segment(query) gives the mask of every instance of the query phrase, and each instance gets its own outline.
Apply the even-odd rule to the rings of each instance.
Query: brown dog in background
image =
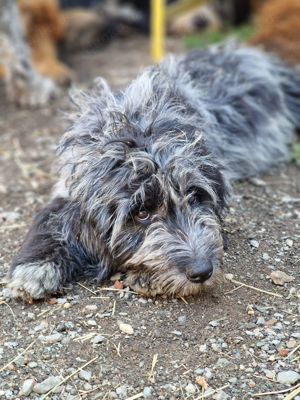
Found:
[[[59,5],[57,0],[18,0],[18,5],[24,26],[26,38],[30,46],[32,55],[32,61],[34,66],[40,74],[49,77],[60,85],[65,85],[70,83],[72,75],[71,70],[59,60],[57,50],[58,42],[63,39],[65,30],[64,17],[60,10]]]
[[[258,11],[256,24],[258,28],[258,33],[254,36],[250,42],[253,45],[262,45],[265,50],[276,53],[278,55],[286,61],[295,64],[300,64],[300,31],[299,27],[300,21],[300,0],[273,0],[264,2],[263,6]]]

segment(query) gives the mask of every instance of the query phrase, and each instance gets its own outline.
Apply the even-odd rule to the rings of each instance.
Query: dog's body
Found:
[[[231,192],[231,181],[262,173],[273,165],[288,158],[289,148],[295,128],[300,126],[300,76],[277,61],[253,49],[226,46],[191,53],[186,56],[168,60],[145,71],[122,92],[113,94],[104,81],[99,81],[98,92],[91,96],[81,95],[76,99],[80,112],[63,138],[60,147],[61,177],[55,191],[52,203],[37,216],[19,254],[14,260],[9,276],[9,286],[16,297],[41,298],[60,289],[65,283],[89,276],[101,282],[117,270],[126,274],[125,282],[135,290],[148,295],[166,294],[172,296],[185,296],[197,294],[206,288],[211,288],[218,280],[223,254],[222,218],[226,211]]]

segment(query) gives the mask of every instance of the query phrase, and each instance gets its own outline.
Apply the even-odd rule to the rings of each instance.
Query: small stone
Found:
[[[97,311],[98,308],[97,305],[86,305],[84,308],[85,310],[89,312],[93,312]]]
[[[0,213],[0,218],[1,220],[9,223],[13,223],[17,221],[20,217],[20,213],[16,212],[4,212]]]
[[[170,333],[172,333],[176,336],[182,336],[182,332],[175,330]]]
[[[123,386],[119,386],[116,390],[117,395],[123,399],[127,397],[127,393],[128,387],[125,385],[121,385]]]
[[[259,241],[255,240],[256,239],[251,239],[249,242],[252,247],[254,248],[258,248],[260,244]]]
[[[48,344],[54,344],[61,341],[63,337],[64,336],[60,333],[54,333],[54,334],[47,336],[43,337],[43,341],[44,341]]]
[[[207,350],[207,346],[208,345],[204,344],[199,346],[199,350],[201,353],[205,353]]]
[[[120,330],[122,332],[128,335],[133,335],[134,333],[134,331],[131,325],[126,323],[121,322],[123,321],[118,321],[117,323]]]
[[[289,352],[288,349],[279,349],[278,353],[280,357],[285,357],[287,356]]]
[[[214,394],[212,398],[215,400],[228,400],[230,397],[222,390],[219,391],[215,394]]]
[[[183,315],[178,317],[178,321],[179,325],[184,325],[186,323],[187,319],[186,315]]]
[[[185,387],[185,390],[188,395],[189,394],[194,394],[196,392],[196,388],[194,384],[190,383]]]
[[[89,319],[87,322],[88,326],[94,327],[92,326],[97,326],[97,322],[95,320]]]
[[[219,358],[217,361],[216,366],[219,368],[223,368],[227,367],[230,363],[230,361],[229,361],[225,358]]]
[[[104,340],[105,342],[105,338],[101,335],[97,335],[90,341],[94,344],[99,344],[103,342]]]
[[[286,370],[288,371],[282,371],[277,374],[277,382],[284,384],[293,384],[297,382],[300,378],[300,374],[296,372],[291,370]]]
[[[92,376],[92,373],[89,371],[83,369],[79,371],[78,376],[79,378],[88,382],[89,382]]]
[[[276,371],[270,370],[264,370],[264,372],[267,378],[274,380],[276,376]]]
[[[35,384],[36,383],[34,379],[26,379],[23,383],[21,391],[21,395],[26,396],[28,396],[32,391]]]
[[[213,320],[209,322],[209,325],[213,327],[215,327],[219,326],[219,322],[217,320]]]
[[[265,319],[262,317],[258,317],[256,323],[258,325],[264,325],[265,323]]]
[[[293,245],[293,240],[289,239],[288,240],[287,238],[286,243],[288,247],[292,247]]]
[[[300,331],[298,332],[293,332],[291,335],[292,337],[296,339],[300,339]]]
[[[51,390],[52,389],[59,383],[60,383],[61,379],[59,376],[50,376],[42,382],[40,383],[36,383],[33,388],[33,391],[36,393],[40,394],[44,394]]]
[[[297,343],[297,342],[296,340],[292,338],[293,339],[290,339],[287,343],[287,347],[291,349],[295,347]]]
[[[143,391],[143,394],[144,398],[148,398],[152,396],[152,391],[153,391],[152,387],[145,387]]]
[[[270,257],[267,253],[263,253],[262,256],[263,260],[267,261],[271,258]]]
[[[28,363],[28,367],[32,369],[37,367],[38,365],[38,363],[34,361],[32,361]]]
[[[277,270],[278,271],[273,271],[270,275],[270,276],[272,280],[275,285],[283,286],[286,283],[292,282],[295,278],[286,274],[285,272]]]
[[[68,302],[64,304],[63,307],[64,309],[68,309],[71,308],[72,304],[71,306],[71,303]]]

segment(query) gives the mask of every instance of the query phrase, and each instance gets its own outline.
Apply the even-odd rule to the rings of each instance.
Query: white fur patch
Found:
[[[51,263],[40,263],[31,263],[18,265],[12,272],[12,276],[8,282],[8,286],[11,290],[12,297],[21,297],[28,296],[34,299],[44,298],[47,294],[54,293],[57,291],[60,285],[61,275],[58,267]]]

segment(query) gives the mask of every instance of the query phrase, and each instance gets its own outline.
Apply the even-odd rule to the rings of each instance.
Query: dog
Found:
[[[0,58],[1,62],[0,69],[0,76],[4,78],[6,92],[8,99],[18,105],[33,107],[47,105],[51,100],[59,95],[59,91],[58,87],[51,79],[41,76],[34,68],[32,64],[31,52],[25,40],[21,21],[17,5],[15,0],[0,0]]]
[[[267,1],[258,11],[257,14],[256,23],[258,30],[257,34],[251,39],[250,43],[253,45],[261,45],[267,51],[273,52],[291,64],[296,65],[300,65],[300,33],[299,29],[300,9],[300,2],[297,0],[291,0],[287,1],[283,0],[275,0],[271,1]]]
[[[124,283],[134,290],[147,296],[193,296],[213,289],[220,280],[225,239],[222,230],[222,221],[227,212],[233,181],[264,173],[273,165],[288,159],[295,128],[300,127],[300,74],[284,65],[279,61],[254,49],[228,44],[171,58],[144,71],[123,91],[113,93],[105,81],[100,78],[93,93],[75,95],[74,100],[78,110],[70,128],[66,131],[59,146],[60,178],[55,188],[50,204],[37,215],[21,249],[12,264],[8,278],[8,286],[13,296],[29,300],[42,298],[59,291],[69,282],[89,278],[102,282],[118,271],[124,274]]]

